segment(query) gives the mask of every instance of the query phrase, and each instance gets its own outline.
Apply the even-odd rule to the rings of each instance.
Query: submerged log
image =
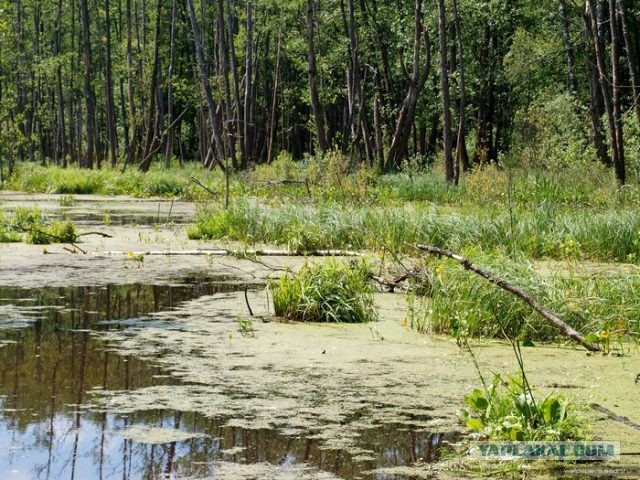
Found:
[[[424,245],[415,245],[419,250],[430,254],[450,258],[459,263],[462,267],[479,275],[495,285],[513,294],[523,300],[557,329],[567,337],[581,344],[589,351],[600,351],[600,348],[595,344],[589,342],[577,331],[563,321],[523,290],[504,279],[481,267],[475,265],[468,259],[448,250],[432,246]]]

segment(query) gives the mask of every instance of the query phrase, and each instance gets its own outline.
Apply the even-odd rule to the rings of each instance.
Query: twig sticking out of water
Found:
[[[244,291],[244,296],[245,300],[250,316],[254,317],[254,314],[250,305],[248,297],[248,286],[245,286]]]

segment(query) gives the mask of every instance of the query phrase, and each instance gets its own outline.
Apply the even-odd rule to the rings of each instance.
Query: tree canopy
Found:
[[[148,169],[152,162],[197,161],[211,168],[242,169],[270,161],[283,151],[296,158],[334,148],[348,153],[354,166],[363,165],[387,171],[401,168],[403,162],[444,162],[446,178],[455,183],[460,172],[479,164],[511,158],[546,168],[569,162],[600,162],[612,167],[620,183],[625,183],[629,162],[639,163],[635,155],[624,155],[640,126],[640,11],[631,0],[542,1],[476,0],[242,0],[0,0],[0,157],[11,169],[18,160],[95,168],[107,164]]]

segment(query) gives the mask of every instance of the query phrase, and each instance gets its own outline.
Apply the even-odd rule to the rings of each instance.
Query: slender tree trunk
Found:
[[[454,183],[456,178],[452,153],[451,124],[451,113],[449,93],[449,77],[447,55],[446,15],[444,0],[438,0],[439,26],[440,71],[441,91],[443,115],[443,152],[445,168],[445,177],[448,182]]]
[[[317,88],[317,75],[316,56],[314,43],[315,17],[315,0],[307,0],[306,21],[307,44],[308,64],[308,78],[311,100],[311,108],[315,122],[318,147],[322,153],[327,151],[329,147],[325,131],[324,118]]]
[[[160,46],[161,30],[162,8],[162,2],[158,2],[157,5],[155,29],[155,40],[152,71],[147,112],[145,116],[146,118],[146,138],[144,142],[143,155],[139,168],[140,171],[148,171],[152,162],[162,145],[161,133],[162,111],[162,99],[159,86],[160,82],[159,78],[160,72]]]
[[[252,113],[253,112],[252,105],[254,100],[253,95],[253,73],[254,51],[254,42],[253,33],[254,29],[253,14],[253,0],[246,0],[246,33],[247,37],[246,44],[245,73],[244,117],[244,149],[245,157],[242,164],[246,167],[251,160],[252,162],[251,154],[254,150],[254,144],[255,140],[254,133],[254,127]]]
[[[624,40],[627,62],[629,67],[630,79],[632,87],[633,97],[633,103],[637,121],[640,125],[640,70],[638,56],[638,50],[634,47],[629,28],[626,8],[624,4],[624,0],[617,0],[620,20]]]
[[[224,117],[223,130],[227,146],[226,150],[228,151],[234,168],[238,168],[238,164],[236,156],[235,143],[233,128],[234,123],[232,113],[231,90],[228,73],[228,63],[229,51],[226,40],[224,0],[217,0],[217,12],[216,10],[217,25],[216,29],[218,49],[218,71],[223,81],[224,89]],[[227,28],[231,28],[230,24]]]
[[[598,71],[597,66],[593,63],[596,61],[594,57],[592,62],[590,59],[588,70],[588,79],[590,95],[590,101],[589,112],[595,150],[599,161],[608,167],[612,167],[612,161],[607,150],[605,128],[602,122],[602,117],[605,112],[604,102],[598,78]]]
[[[211,135],[213,143],[213,157],[214,161],[209,163],[205,156],[205,167],[211,167],[216,163],[224,170],[224,163],[225,154],[222,140],[221,131],[218,120],[212,92],[206,68],[203,46],[193,4],[193,0],[187,0],[187,4],[194,42],[197,61],[200,73],[200,79],[205,95],[208,111],[208,116],[212,131]]]
[[[384,171],[393,168],[399,168],[402,161],[407,156],[407,147],[413,124],[418,97],[426,82],[430,68],[430,44],[428,34],[423,24],[422,0],[415,0],[414,19],[415,17],[412,72],[410,76],[402,64],[407,86],[407,92],[398,115],[395,129]],[[421,44],[424,37],[425,60],[421,67]]]
[[[594,44],[596,55],[599,78],[599,83],[607,115],[611,145],[611,149],[614,168],[617,178],[620,183],[624,183],[624,158],[621,163],[619,145],[617,137],[618,133],[616,114],[619,110],[619,97],[617,111],[613,105],[612,95],[609,89],[610,84],[614,85],[614,89],[619,78],[610,81],[607,74],[607,67],[605,57],[603,36],[600,32],[599,17],[593,0],[587,0],[587,12],[589,16],[591,25],[590,32]],[[612,45],[612,61],[615,57],[614,52]],[[619,82],[616,87],[619,93]],[[614,63],[617,63],[617,57]],[[617,39],[617,35],[613,38]],[[615,10],[613,14],[615,17]]]
[[[465,74],[465,66],[460,17],[457,0],[453,0],[454,16],[454,25],[456,32],[456,39],[458,56],[459,82],[459,99],[458,120],[456,142],[456,163],[457,167],[456,178],[456,184],[458,180],[460,167],[461,164],[464,171],[470,170],[470,164],[466,142],[466,88],[465,83],[466,79]]]
[[[117,163],[117,133],[116,122],[115,105],[113,91],[112,66],[111,39],[111,25],[110,0],[105,0],[104,6],[105,10],[106,49],[105,70],[105,92],[106,102],[107,130],[109,145],[110,163],[114,168]]]
[[[612,77],[612,98],[613,106],[614,126],[616,133],[614,147],[617,151],[617,155],[614,159],[614,168],[618,181],[622,186],[626,180],[624,152],[623,131],[620,91],[622,84],[619,62],[620,58],[618,29],[617,0],[609,0],[609,16],[611,40],[610,51]]]
[[[565,0],[560,0],[559,5],[559,14],[561,22],[562,35],[565,46],[567,60],[568,76],[568,86],[569,92],[573,95],[577,93],[577,85],[575,61],[575,47],[571,39],[569,28],[569,23],[566,4]]]
[[[379,95],[380,97],[379,89],[377,88],[374,94],[373,105],[373,116],[374,138],[376,150],[376,162],[380,171],[385,170],[385,162],[383,138],[382,127],[382,121],[380,109],[381,109]]]
[[[127,157],[125,165],[133,163],[138,146],[137,117],[134,90],[134,81],[133,76],[134,72],[133,51],[133,33],[131,0],[126,0],[126,22],[127,36],[126,40],[127,70],[128,115],[129,119],[129,133]]]
[[[365,152],[365,159],[368,166],[372,166],[372,151],[370,136],[370,131],[365,108],[364,93],[364,87],[360,72],[359,49],[358,33],[353,0],[348,0],[347,4],[348,6],[348,32],[350,44],[350,61],[349,66],[350,74],[349,76],[351,81],[349,87],[350,95],[351,99],[350,104],[350,122],[352,142],[356,146],[361,133]]]
[[[274,76],[273,85],[272,100],[270,116],[269,136],[267,152],[267,164],[270,164],[273,158],[273,147],[276,133],[277,115],[276,109],[277,105],[278,92],[280,73],[281,42],[281,32],[279,29],[278,36],[276,59]]]
[[[65,168],[67,167],[67,143],[64,106],[65,108],[65,100],[63,91],[62,72],[62,66],[59,64],[56,69],[57,112],[56,144],[59,154],[57,159],[57,163]],[[61,55],[62,50],[62,0],[58,0],[56,22],[55,45],[55,56]]]
[[[88,0],[81,0],[81,12],[83,51],[83,60],[84,70],[83,74],[85,103],[86,107],[86,137],[87,141],[86,150],[82,166],[86,168],[93,168],[94,158],[97,152],[96,145],[96,134],[97,136],[96,126],[95,97],[92,84],[92,56],[90,34],[89,19]]]
[[[165,168],[169,170],[173,154],[174,136],[175,131],[173,115],[174,102],[173,99],[173,80],[174,66],[175,48],[176,26],[176,0],[172,0],[170,44],[169,63],[167,83],[167,119],[168,125],[166,141],[165,156]]]
[[[237,142],[240,147],[240,151],[242,166],[246,169],[246,154],[244,150],[244,138],[243,134],[244,128],[244,111],[240,95],[240,88],[239,71],[232,27],[234,24],[231,0],[227,0],[226,4],[227,10],[227,25],[229,52],[232,73],[235,108],[235,115],[234,122]]]

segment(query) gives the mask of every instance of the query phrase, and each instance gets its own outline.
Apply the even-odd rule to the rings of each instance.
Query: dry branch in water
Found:
[[[601,349],[597,345],[589,342],[578,332],[563,321],[523,290],[504,279],[481,267],[475,265],[468,259],[448,250],[436,247],[425,245],[416,245],[416,248],[424,252],[453,259],[465,268],[481,276],[490,282],[522,299],[557,329],[562,332],[565,336],[581,344],[589,351],[598,351]]]

